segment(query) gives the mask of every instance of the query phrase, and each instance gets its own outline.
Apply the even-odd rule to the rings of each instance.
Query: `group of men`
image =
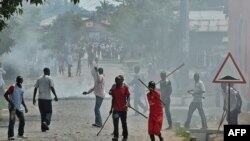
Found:
[[[130,100],[131,95],[129,90],[129,86],[134,86],[133,92],[135,111],[137,115],[140,106],[145,113],[148,110],[147,103],[149,104],[148,135],[149,134],[151,141],[155,141],[155,135],[158,136],[160,141],[164,141],[161,133],[163,118],[163,108],[165,109],[165,113],[168,121],[168,129],[173,129],[170,108],[170,98],[172,91],[171,81],[167,80],[167,75],[165,71],[160,72],[161,80],[157,83],[150,81],[147,86],[148,91],[146,96],[148,101],[144,103],[141,102],[141,98],[146,92],[143,86],[139,80],[144,80],[140,73],[140,67],[136,66],[134,70],[135,74],[134,79],[126,85],[124,82],[124,78],[121,74],[115,77],[115,83],[111,88],[109,92],[112,98],[111,108],[109,112],[112,116],[114,128],[113,133],[114,137],[111,139],[114,141],[118,141],[119,135],[119,120],[120,118],[123,130],[122,134],[123,138],[122,141],[127,141],[128,137],[127,118],[127,112],[129,107],[131,107]],[[14,131],[15,117],[16,115],[19,119],[18,137],[25,138],[24,133],[25,120],[24,119],[24,112],[29,112],[23,97],[24,92],[22,88],[23,79],[21,76],[17,76],[16,80],[16,84],[11,85],[5,93],[4,95],[9,104],[9,110],[10,116],[9,120],[8,137],[9,140],[14,140]],[[44,75],[42,76],[36,81],[33,96],[33,104],[36,105],[36,93],[39,88],[38,104],[41,117],[41,131],[45,132],[49,129],[52,113],[52,105],[51,90],[54,95],[54,100],[58,101],[54,86],[53,80],[50,77],[50,72],[49,68],[43,68]],[[188,91],[193,97],[193,99],[189,106],[187,119],[184,125],[187,128],[189,128],[193,112],[197,109],[201,117],[202,129],[207,129],[207,124],[205,114],[202,105],[203,94],[205,93],[205,87],[198,73],[194,73],[194,78],[195,84],[194,89]],[[99,127],[103,126],[100,110],[100,108],[105,97],[104,86],[105,85],[104,72],[103,68],[93,67],[92,72],[94,80],[94,86],[88,91],[82,93],[85,95],[94,92],[96,99],[94,111],[95,113],[95,122],[92,126]],[[232,96],[230,103],[231,105],[230,111],[227,110],[227,98],[225,98],[224,110],[229,112],[230,119],[228,118],[229,124],[236,124],[242,101],[239,98],[239,93],[233,86],[229,87],[222,83],[221,87],[223,91],[224,97],[227,97],[228,91],[229,89]],[[159,83],[160,85],[159,91],[155,86]]]
[[[8,140],[15,140],[14,133],[14,128],[16,116],[18,117],[19,121],[18,133],[17,138],[27,138],[24,134],[25,120],[24,116],[24,112],[27,113],[28,109],[25,103],[24,98],[24,91],[22,85],[23,81],[23,77],[21,76],[17,76],[16,79],[16,83],[10,86],[9,87],[5,93],[4,96],[9,105],[9,117],[8,136]],[[54,88],[54,84],[52,79],[50,77],[50,69],[48,68],[44,68],[43,73],[44,71],[44,75],[39,78],[34,85],[33,102],[34,106],[36,103],[36,96],[37,90],[39,90],[38,101],[38,105],[41,117],[41,131],[44,132],[48,131],[51,120],[52,114],[52,105],[51,90],[54,95],[54,100],[58,102],[58,99]]]

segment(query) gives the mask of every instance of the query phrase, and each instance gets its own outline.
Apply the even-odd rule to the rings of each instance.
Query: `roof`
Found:
[[[228,30],[228,18],[227,20],[223,12],[224,11],[190,11],[189,16],[189,26],[191,31],[204,32],[227,32]]]

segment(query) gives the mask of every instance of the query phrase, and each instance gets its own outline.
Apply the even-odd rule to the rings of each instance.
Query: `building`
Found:
[[[248,100],[249,103],[250,101],[250,87],[249,83],[250,79],[250,40],[250,11],[250,1],[248,0],[228,0],[228,7],[229,25],[229,29],[228,34],[229,40],[228,44],[229,46],[229,50],[233,55],[241,70],[247,82],[246,84],[242,84],[240,85],[241,89],[241,93],[246,97],[244,99]]]

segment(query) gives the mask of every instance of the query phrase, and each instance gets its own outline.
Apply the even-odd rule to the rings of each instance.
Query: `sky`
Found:
[[[80,0],[79,6],[87,10],[91,11],[95,11],[95,7],[100,5],[100,1],[105,1],[103,0]],[[113,1],[115,0],[105,0],[107,1],[114,4],[116,4],[118,3]]]

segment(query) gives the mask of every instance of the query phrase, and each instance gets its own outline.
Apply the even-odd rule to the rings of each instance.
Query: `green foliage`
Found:
[[[10,52],[12,47],[13,47],[15,43],[13,39],[12,37],[11,39],[12,29],[14,24],[15,24],[17,23],[13,20],[10,20],[9,22],[9,26],[6,28],[1,31],[3,32],[0,32],[0,56],[5,53],[6,53]]]
[[[0,9],[0,31],[1,31],[5,28],[7,24],[6,23],[6,19],[8,20],[9,18],[15,14],[23,14],[23,11],[21,7],[22,7],[23,3],[24,0],[1,0],[0,5],[1,6]],[[46,1],[44,0],[25,0],[31,4],[40,5],[38,4],[42,4]],[[79,3],[79,0],[72,0],[70,1],[74,3],[74,4]]]
[[[184,137],[183,141],[189,141],[190,139],[190,133],[188,132],[189,131],[184,128],[177,128],[175,131],[177,136]]]
[[[67,48],[65,48],[65,43],[71,44],[79,42],[84,33],[83,24],[82,20],[80,15],[72,13],[73,12],[67,12],[63,14],[58,16],[53,22],[50,26],[47,26],[43,27],[42,32],[43,30],[43,34],[41,38],[42,48],[47,49],[49,49],[55,52],[63,52],[63,53],[67,51]]]
[[[0,121],[4,120],[3,119],[1,112],[1,108],[2,109],[7,107],[7,103],[3,97],[4,96],[0,96]]]
[[[116,10],[111,16],[111,25],[109,30],[113,33],[114,37],[118,38],[122,42],[124,46],[138,53],[143,51],[149,53],[144,56],[160,56],[164,54],[161,53],[166,53],[173,52],[177,49],[178,43],[178,16],[173,12],[177,10],[174,0],[125,0],[123,4],[119,5]],[[168,57],[171,55],[165,54],[164,55]]]

